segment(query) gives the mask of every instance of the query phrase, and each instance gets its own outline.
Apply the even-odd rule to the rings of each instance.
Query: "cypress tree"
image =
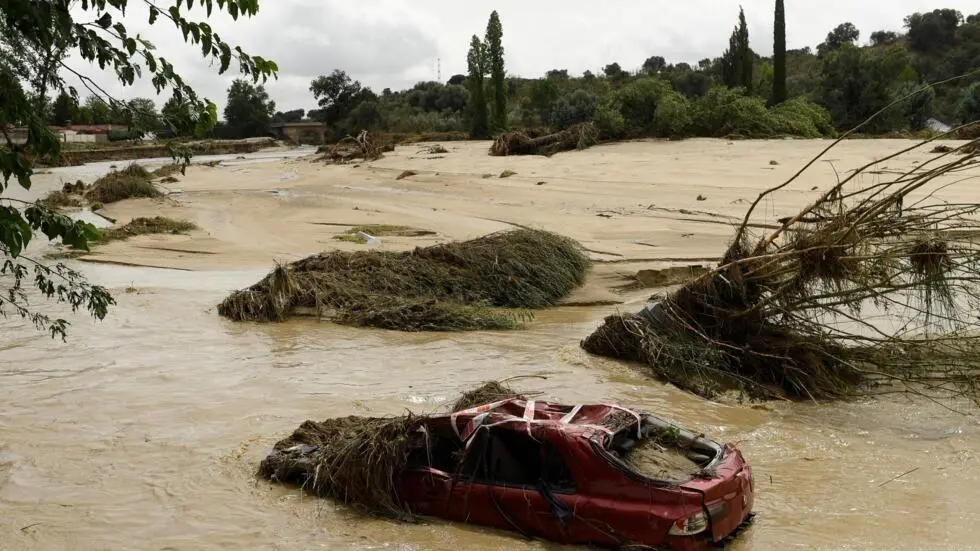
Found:
[[[491,127],[496,132],[507,130],[507,97],[505,77],[504,54],[502,43],[502,26],[497,11],[493,11],[490,16],[485,36],[486,60],[491,80],[492,94]]]
[[[479,139],[489,137],[488,115],[485,95],[486,49],[478,37],[474,35],[471,40],[471,45],[468,55],[468,82],[470,93],[470,99],[471,137]]]
[[[784,0],[776,0],[775,7],[774,40],[774,75],[772,104],[777,105],[785,101],[788,96],[786,78],[787,80],[786,53],[786,36],[785,19]]]
[[[752,94],[753,82],[753,54],[749,44],[749,33],[743,9],[740,7],[738,35],[738,47],[737,54],[739,61],[738,66],[740,70],[739,80],[739,84],[745,88],[748,95]]]

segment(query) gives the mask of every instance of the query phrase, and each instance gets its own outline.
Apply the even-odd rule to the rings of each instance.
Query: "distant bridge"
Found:
[[[309,144],[318,145],[324,143],[327,128],[325,124],[318,122],[294,122],[290,123],[274,123],[270,125],[270,131],[274,134],[276,138],[289,141],[296,144]]]

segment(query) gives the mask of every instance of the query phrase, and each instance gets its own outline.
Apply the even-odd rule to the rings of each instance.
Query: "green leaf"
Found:
[[[157,19],[159,15],[159,9],[151,5],[149,13],[149,25],[153,25]]]
[[[95,22],[104,29],[107,29],[112,23],[112,18],[109,13],[105,13]]]

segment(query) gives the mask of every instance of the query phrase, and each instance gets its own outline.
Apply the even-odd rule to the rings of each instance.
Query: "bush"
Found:
[[[604,140],[610,140],[622,138],[625,134],[626,124],[625,120],[618,107],[612,104],[608,104],[598,108],[595,117],[595,124],[599,131],[600,138]]]
[[[662,96],[655,112],[653,125],[654,135],[661,137],[675,138],[685,136],[688,132],[692,122],[690,102],[677,92],[671,91]]]
[[[654,132],[657,107],[662,97],[673,92],[672,86],[666,81],[656,78],[641,78],[622,87],[616,94],[616,99],[621,113],[625,121],[627,134],[634,136],[651,136]]]
[[[561,98],[554,104],[551,114],[551,124],[559,130],[563,130],[574,125],[594,120],[597,108],[597,100],[594,96],[583,90],[579,89]]]
[[[82,206],[79,198],[73,195],[66,193],[61,190],[55,190],[50,193],[40,200],[38,202],[50,209],[56,210],[61,208],[78,207]]]
[[[802,97],[795,97],[774,107],[770,111],[773,129],[778,134],[816,138],[825,136],[834,138],[837,134],[829,113],[826,109]]]
[[[968,123],[980,120],[980,82],[977,82],[964,89],[961,95],[959,103],[957,107],[957,114],[961,123]]]
[[[729,89],[720,86],[712,88],[695,106],[693,126],[697,135],[714,137],[735,136],[749,138],[768,137],[775,134],[769,112],[761,98],[745,97],[743,88]]]

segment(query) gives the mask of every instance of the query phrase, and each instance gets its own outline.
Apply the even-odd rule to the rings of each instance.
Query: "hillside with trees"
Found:
[[[965,16],[956,10],[941,9],[905,16],[903,32],[861,30],[848,21],[829,30],[824,41],[813,47],[787,50],[785,0],[775,0],[773,8],[774,37],[753,34],[741,9],[735,16],[727,49],[717,57],[691,62],[651,55],[634,71],[613,60],[600,71],[574,75],[567,69],[552,69],[538,79],[506,74],[504,27],[497,12],[492,12],[483,35],[473,34],[466,53],[467,74],[452,75],[446,82],[420,82],[408,90],[375,92],[338,68],[310,82],[311,105],[279,113],[265,90],[243,90],[238,82],[230,88],[224,120],[209,133],[210,137],[237,138],[268,134],[268,123],[316,121],[326,124],[330,140],[365,130],[412,134],[458,132],[483,140],[508,129],[521,128],[558,131],[583,122],[594,122],[604,139],[637,138],[827,136],[850,129],[898,98],[912,96],[861,131],[870,134],[921,132],[932,118],[951,125],[980,119],[980,74],[931,88],[926,86],[980,69],[980,14]],[[133,117],[143,113],[144,123],[158,113],[152,99],[136,98],[123,105],[107,105],[92,97],[82,103],[63,93],[44,110],[50,122],[133,124]],[[165,135],[186,131],[161,121],[156,128]],[[167,104],[161,114],[178,114],[180,106]],[[756,50],[774,51],[771,57],[760,56]]]

